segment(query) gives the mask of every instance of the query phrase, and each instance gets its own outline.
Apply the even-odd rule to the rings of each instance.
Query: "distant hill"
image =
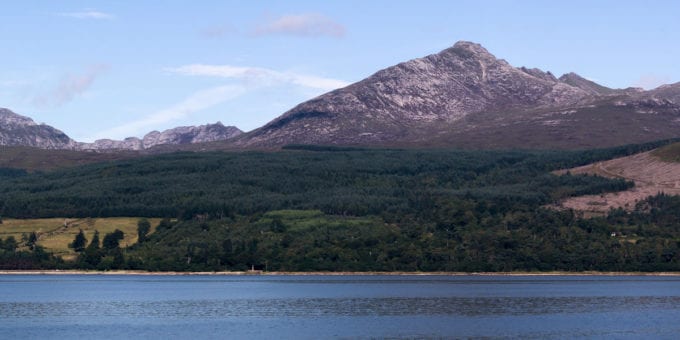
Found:
[[[143,139],[132,137],[121,140],[102,139],[91,143],[84,143],[75,141],[59,130],[45,124],[37,124],[30,118],[14,113],[8,109],[0,108],[0,146],[24,146],[47,149],[98,151],[144,150],[160,146],[202,143],[228,140],[243,133],[240,129],[233,126],[225,126],[220,122],[198,126],[184,126],[162,131],[153,131],[145,135]]]
[[[490,148],[545,148],[574,149],[611,146],[644,142],[680,136],[680,83],[649,91],[631,88],[623,90],[607,88],[571,72],[558,78],[539,69],[517,68],[494,56],[480,45],[469,42],[458,42],[452,47],[435,54],[412,60],[384,69],[361,81],[302,103],[260,128],[232,140],[234,145],[242,147],[277,147],[288,144],[378,145],[415,147],[432,146],[448,146],[483,149]]]

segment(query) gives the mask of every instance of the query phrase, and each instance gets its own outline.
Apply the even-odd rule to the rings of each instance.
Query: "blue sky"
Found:
[[[147,131],[218,122],[248,130],[255,129],[299,103],[332,89],[362,79],[383,68],[400,62],[438,52],[463,39],[480,43],[492,53],[516,66],[537,67],[558,75],[572,71],[610,87],[640,86],[647,88],[680,81],[680,19],[680,1],[379,1],[205,1],[36,1],[3,2],[0,14],[0,106],[61,129],[77,141],[144,135]]]

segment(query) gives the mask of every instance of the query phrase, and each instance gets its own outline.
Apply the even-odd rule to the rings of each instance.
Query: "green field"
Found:
[[[113,218],[82,218],[78,219],[68,218],[22,219],[4,219],[0,225],[0,238],[4,239],[11,236],[21,243],[22,235],[35,232],[39,235],[37,244],[43,247],[48,251],[67,260],[75,257],[76,253],[68,246],[74,239],[79,230],[83,230],[89,242],[97,229],[100,232],[100,241],[104,235],[118,229],[124,232],[125,238],[120,243],[122,247],[127,247],[137,242],[137,223],[140,218],[134,217],[115,217]],[[149,219],[152,226],[151,233],[155,231],[160,219]]]

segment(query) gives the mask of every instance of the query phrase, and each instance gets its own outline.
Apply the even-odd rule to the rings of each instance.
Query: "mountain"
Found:
[[[161,132],[153,131],[147,134],[141,139],[134,137],[130,137],[120,141],[116,140],[104,139],[98,140],[93,143],[79,143],[77,148],[81,150],[142,150],[164,145],[178,145],[202,143],[227,140],[243,133],[241,130],[233,126],[225,126],[220,122],[198,126],[184,126],[166,130]]]
[[[680,136],[680,106],[676,104],[680,93],[675,86],[646,92],[639,89],[610,89],[572,73],[556,78],[553,74],[535,68],[513,67],[504,60],[497,58],[480,45],[469,42],[458,42],[452,47],[426,57],[412,60],[384,69],[363,80],[300,104],[262,127],[232,140],[233,145],[241,147],[277,147],[288,144],[317,144],[407,146],[438,146],[474,148],[557,148],[568,149],[613,146]]]
[[[74,141],[61,131],[54,128],[48,125],[35,123],[32,119],[22,116],[4,108],[0,108],[0,145],[13,146],[28,146],[46,149],[70,149],[76,146],[76,142]]]

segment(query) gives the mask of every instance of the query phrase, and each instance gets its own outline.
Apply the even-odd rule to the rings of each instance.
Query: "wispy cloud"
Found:
[[[236,34],[239,31],[235,27],[228,25],[221,25],[215,26],[207,27],[199,31],[200,36],[207,38],[221,38],[230,35]]]
[[[63,77],[57,85],[56,87],[46,92],[35,97],[33,101],[33,104],[40,107],[58,107],[72,100],[76,97],[86,92],[92,85],[96,79],[108,69],[108,65],[92,65],[83,74],[69,74]]]
[[[16,87],[25,86],[30,84],[30,82],[25,80],[2,80],[4,81],[0,81],[0,87]]]
[[[656,88],[657,87],[671,82],[671,78],[667,76],[661,76],[653,74],[648,74],[640,76],[633,86],[643,88],[647,90]]]
[[[324,15],[317,13],[303,13],[305,14],[287,15],[272,19],[256,27],[253,33],[256,35],[269,35],[276,34],[291,35],[309,37],[327,36],[337,38],[342,38],[345,34],[345,27],[341,24]]]
[[[59,16],[75,18],[80,19],[87,19],[104,20],[108,20],[116,18],[113,14],[103,12],[92,9],[85,9],[87,10],[72,12],[66,12],[58,13]]]
[[[107,130],[101,131],[88,140],[93,140],[107,138],[122,139],[131,136],[139,135],[147,132],[152,129],[156,129],[160,126],[164,124],[184,118],[196,112],[207,109],[242,95],[246,93],[246,88],[241,86],[236,86],[226,85],[202,90],[195,93],[189,96],[180,102],[168,108],[160,110],[147,116],[141,118]]]
[[[341,80],[310,75],[301,74],[293,72],[282,72],[265,68],[236,66],[228,65],[216,65],[192,64],[174,68],[167,69],[169,72],[182,75],[195,76],[206,76],[236,79],[240,79],[252,84],[264,85],[265,86],[283,84],[291,84],[299,86],[328,91],[349,85],[349,83]]]

